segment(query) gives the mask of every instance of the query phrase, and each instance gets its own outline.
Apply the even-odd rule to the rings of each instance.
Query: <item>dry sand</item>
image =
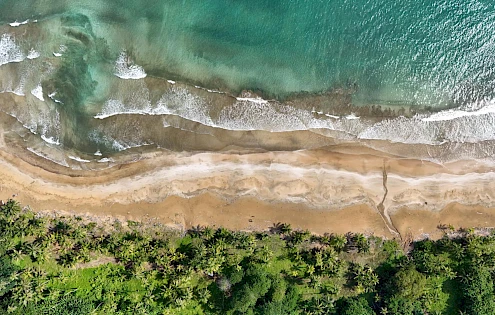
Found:
[[[426,234],[435,237],[441,234],[437,228],[439,224],[452,224],[457,227],[495,227],[495,174],[490,164],[477,161],[465,161],[441,165],[425,161],[402,159],[357,146],[336,146],[327,150],[254,153],[175,153],[159,151],[142,154],[142,160],[101,170],[75,170],[57,165],[23,149],[6,144],[0,134],[0,199],[15,198],[36,211],[62,210],[80,214],[107,215],[136,220],[155,218],[165,224],[184,229],[198,225],[212,225],[243,230],[266,230],[278,222],[290,223],[295,228],[308,229],[316,233],[328,233],[362,232],[391,238],[411,233],[416,238]]]

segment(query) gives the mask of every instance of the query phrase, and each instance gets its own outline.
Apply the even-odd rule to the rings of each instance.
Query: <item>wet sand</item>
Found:
[[[117,63],[111,58],[101,64],[74,56],[74,60],[57,57],[65,42],[74,40],[67,30],[83,31],[57,16],[18,28],[5,27],[15,40],[4,40],[20,51],[30,49],[27,45],[42,40],[50,45],[36,47],[40,58],[22,58],[22,63],[11,60],[0,69],[0,163],[0,199],[15,197],[21,202],[37,211],[63,211],[136,219],[156,218],[162,222],[183,229],[200,224],[251,230],[264,230],[280,221],[318,233],[351,231],[393,237],[411,233],[418,238],[425,234],[438,235],[438,223],[467,227],[495,226],[492,212],[495,207],[493,116],[480,109],[453,119],[432,119],[430,109],[398,101],[381,103],[380,98],[358,105],[353,102],[359,87],[351,82],[329,86],[319,92],[283,93],[284,97],[269,100],[261,99],[263,91],[237,91],[243,84],[231,89],[222,84],[192,81],[183,76],[173,76],[174,70],[160,74],[160,66],[149,64],[145,67],[157,70],[138,80],[124,79],[114,71]],[[93,86],[93,79],[105,84],[92,92],[81,89],[66,89],[59,81],[63,72],[86,68],[95,70],[72,74]],[[85,54],[100,54],[95,49],[103,44],[90,31],[80,48]],[[129,51],[129,60],[154,60]],[[64,67],[64,60],[79,62],[82,67]],[[175,81],[165,80],[165,74]]]
[[[241,153],[237,152],[183,153],[156,150],[140,155],[141,160],[98,170],[78,170],[62,167],[6,142],[2,133],[0,139],[0,199],[4,200],[12,196],[35,211],[65,211],[76,214],[109,215],[124,219],[142,220],[154,218],[167,225],[183,229],[198,225],[211,225],[243,230],[266,230],[278,222],[290,223],[294,228],[307,229],[316,233],[333,233],[362,232],[390,238],[403,236],[409,233],[418,239],[426,234],[435,237],[441,236],[438,224],[451,224],[457,227],[495,227],[495,175],[490,163],[478,161],[460,161],[443,165],[425,161],[395,157],[357,145],[338,145],[322,150]]]

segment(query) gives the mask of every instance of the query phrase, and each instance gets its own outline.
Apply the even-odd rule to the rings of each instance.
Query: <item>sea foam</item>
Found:
[[[48,94],[48,97],[54,101],[55,102],[60,104],[64,104],[59,100],[55,98],[55,97],[57,93],[58,92],[55,92]]]
[[[431,116],[421,119],[424,121],[443,121],[457,119],[462,117],[473,116],[477,116],[495,113],[495,100],[488,101],[483,104],[475,106],[468,106],[478,108],[474,110],[462,109],[453,109],[445,110],[431,115]]]
[[[3,34],[0,38],[0,66],[8,63],[15,62],[19,62],[23,61],[25,57],[24,55],[16,43],[12,35],[8,34]]]
[[[150,103],[149,92],[139,93],[141,101],[137,101],[132,98],[111,99],[106,102],[101,112],[93,118],[102,119],[119,114],[163,115],[163,126],[180,128],[174,120],[167,117],[173,115],[211,127],[235,131],[250,131],[254,130],[274,132],[285,132],[309,130],[327,136],[345,139],[382,140],[396,143],[441,145],[447,142],[456,143],[475,143],[487,140],[495,140],[495,102],[466,106],[455,111],[445,111],[428,116],[400,117],[384,119],[379,122],[352,114],[345,116],[336,116],[319,111],[303,109],[275,101],[270,101],[255,97],[244,96],[235,98],[234,103],[224,107],[213,118],[210,113],[211,105],[208,100],[192,93],[186,89],[174,85],[154,104]],[[115,145],[115,149],[122,150],[127,148]]]
[[[38,84],[32,91],[31,89],[31,94],[37,98],[38,99],[42,101],[44,101],[43,92],[41,84]]]
[[[37,150],[28,147],[27,150],[38,156],[62,166],[70,168],[68,167],[70,167],[66,161],[65,160],[59,161],[55,160],[57,159],[52,158],[46,154],[41,152],[38,152]]]
[[[15,27],[16,27],[27,24],[29,22],[29,18],[28,20],[26,20],[22,22],[17,22],[17,19],[15,22],[9,23],[10,26]]]
[[[40,57],[40,53],[33,49],[31,49],[28,53],[27,58],[33,60],[31,59],[35,59],[39,57]]]
[[[58,139],[57,139],[54,137],[50,137],[43,135],[41,135],[41,139],[45,141],[47,143],[55,145],[59,145],[61,144]]]
[[[141,79],[146,77],[147,75],[142,67],[134,64],[127,55],[126,51],[122,51],[119,55],[115,65],[115,72],[114,74],[118,77],[122,79]]]
[[[83,159],[79,157],[75,156],[68,156],[69,159],[79,162],[85,163],[89,163],[92,161],[84,159]]]

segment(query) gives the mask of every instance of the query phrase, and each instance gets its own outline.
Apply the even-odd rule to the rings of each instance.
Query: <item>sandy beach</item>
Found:
[[[196,16],[170,2],[159,5],[167,17],[150,14],[147,3],[128,8],[117,2],[104,8],[98,3],[66,2],[57,13],[43,3],[2,11],[4,23],[0,27],[0,199],[15,198],[36,211],[62,211],[137,220],[151,218],[183,230],[199,224],[247,230],[265,230],[280,221],[318,233],[362,232],[386,237],[439,236],[438,224],[451,224],[457,227],[495,227],[495,105],[493,91],[493,62],[478,46],[482,41],[455,32],[462,29],[478,34],[478,28],[458,20],[459,14],[440,15],[457,23],[429,18],[421,25],[416,19],[404,20],[401,5],[389,12],[404,28],[394,27],[384,39],[380,20],[370,13],[383,9],[370,1],[370,11],[357,19],[353,9],[337,6],[329,12],[343,21],[319,14],[330,7],[309,6],[307,12],[295,4],[276,10],[276,18],[266,18],[263,10],[250,12],[244,22],[222,18],[220,25],[210,26],[211,18],[202,19],[208,9],[212,15],[236,7],[231,5],[217,12],[216,6],[190,5]],[[437,18],[434,7],[419,6],[410,12],[425,10]],[[479,33],[488,44],[492,35]],[[36,20],[19,19],[36,15]],[[458,46],[464,36],[468,43]],[[280,14],[283,24],[275,23]],[[246,32],[248,25],[257,32]]]
[[[0,199],[5,200],[13,196],[24,205],[29,205],[34,211],[65,211],[69,213],[108,216],[135,220],[156,219],[164,224],[183,229],[198,225],[211,225],[243,230],[266,230],[278,222],[290,223],[294,228],[307,229],[316,233],[333,233],[360,232],[391,238],[411,234],[416,238],[442,236],[437,226],[441,224],[451,224],[457,227],[495,227],[495,175],[489,163],[474,160],[443,164],[392,156],[357,145],[337,145],[325,150],[312,150],[269,152],[242,152],[179,153],[154,149],[142,154],[138,161],[92,170],[87,167],[78,170],[61,166],[40,157],[5,140],[2,133],[0,155]]]

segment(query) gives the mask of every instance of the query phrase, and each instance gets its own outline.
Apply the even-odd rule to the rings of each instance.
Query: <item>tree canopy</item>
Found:
[[[132,221],[107,223],[79,217],[42,216],[10,200],[0,206],[0,308],[2,314],[209,314],[330,314],[357,315],[390,314],[405,315],[428,314],[495,314],[495,238],[492,234],[481,236],[470,230],[460,233],[447,232],[441,240],[424,240],[413,243],[410,252],[405,253],[397,241],[359,234],[335,234],[315,235],[282,223],[276,224],[269,232],[252,233],[233,231],[224,228],[196,227],[184,234],[157,224],[146,224]]]

